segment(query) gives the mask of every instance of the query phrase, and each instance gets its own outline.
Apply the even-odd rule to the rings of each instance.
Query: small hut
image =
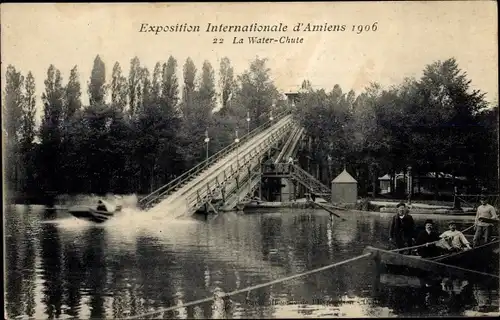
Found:
[[[344,169],[342,173],[339,174],[336,178],[332,180],[331,185],[331,193],[332,197],[331,198],[333,203],[356,203],[358,190],[357,189],[357,181]]]

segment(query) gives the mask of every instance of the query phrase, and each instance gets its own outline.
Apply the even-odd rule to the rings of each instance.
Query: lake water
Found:
[[[282,210],[274,212],[225,213],[207,221],[201,219],[170,220],[127,209],[108,222],[98,225],[76,219],[63,212],[51,217],[45,215],[42,207],[12,206],[5,211],[6,313],[7,318],[124,318],[213,296],[212,301],[150,316],[156,318],[195,318],[372,317],[450,315],[457,316],[472,315],[478,311],[489,313],[498,311],[498,283],[473,283],[464,279],[452,280],[444,279],[426,287],[424,279],[375,274],[374,266],[368,258],[292,280],[222,299],[216,293],[229,292],[320,267],[360,255],[367,245],[388,248],[388,225],[391,214],[344,213],[346,220],[330,219],[326,212],[315,210]],[[469,226],[473,218],[459,218],[459,228]],[[443,230],[448,218],[433,217]],[[428,216],[414,215],[416,222],[421,225]]]

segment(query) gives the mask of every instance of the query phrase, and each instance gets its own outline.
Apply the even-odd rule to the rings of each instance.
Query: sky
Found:
[[[497,13],[495,1],[448,1],[444,2],[408,2],[252,3],[90,4],[79,3],[39,4],[1,4],[1,69],[4,76],[7,65],[12,64],[25,75],[31,70],[35,78],[40,112],[41,108],[40,98],[49,65],[54,64],[61,72],[65,84],[72,66],[78,65],[84,104],[88,102],[86,90],[94,58],[98,53],[106,65],[108,80],[113,66],[118,61],[127,76],[131,58],[135,56],[151,71],[157,61],[165,62],[171,54],[178,62],[178,74],[182,83],[182,65],[189,56],[194,60],[199,74],[204,60],[208,60],[218,73],[221,58],[226,57],[230,59],[236,74],[243,72],[256,57],[267,58],[272,77],[279,89],[285,92],[297,90],[304,79],[309,79],[315,89],[324,88],[329,91],[337,83],[346,92],[352,88],[358,93],[371,82],[378,82],[384,87],[401,83],[405,77],[420,77],[426,64],[454,57],[472,81],[472,88],[484,91],[489,102],[498,103],[498,78]],[[255,23],[263,25],[288,25],[287,32],[236,33],[232,32],[205,32],[207,24],[244,25]],[[199,26],[201,32],[163,32],[157,33],[139,32],[143,23],[160,26],[183,24]],[[292,28],[299,23],[310,24],[347,25],[344,32],[293,32]],[[249,36],[278,38],[284,36],[304,38],[302,44],[248,44]],[[375,22],[378,30],[358,33],[352,31],[352,25],[372,26]],[[233,37],[243,38],[246,43],[233,45]],[[224,44],[213,44],[214,38],[224,39]],[[6,86],[2,81],[2,92]]]

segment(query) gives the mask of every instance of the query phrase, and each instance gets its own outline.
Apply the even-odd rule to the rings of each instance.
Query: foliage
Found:
[[[491,181],[497,158],[495,154],[498,121],[494,120],[494,110],[485,110],[487,104],[484,99],[484,93],[470,89],[470,82],[453,58],[443,62],[438,61],[425,67],[423,75],[420,80],[406,79],[401,85],[384,90],[376,83],[371,84],[357,98],[352,91],[346,97],[337,84],[329,94],[322,90],[313,90],[310,82],[304,80],[296,115],[313,141],[312,156],[318,166],[325,167],[325,159],[332,158],[335,175],[346,165],[354,172],[363,193],[376,188],[378,177],[386,173],[406,172],[407,168],[411,166],[413,174],[425,174],[429,172],[443,172],[458,176],[465,176],[474,184],[489,185],[490,189],[496,189]],[[343,131],[338,127],[343,124]]]
[[[36,97],[34,76],[29,72],[25,78],[14,66],[7,66],[3,111],[4,137],[7,143],[6,167],[8,188],[16,192],[33,193],[53,191],[61,193],[147,193],[171,180],[205,159],[207,150],[210,156],[233,142],[237,132],[240,137],[269,120],[271,112],[275,114],[289,107],[274,84],[266,60],[255,58],[241,75],[236,75],[229,59],[225,56],[219,64],[219,84],[215,82],[215,70],[208,61],[204,61],[199,71],[189,57],[183,65],[183,80],[177,78],[177,60],[171,56],[165,62],[157,61],[151,73],[135,56],[130,62],[129,75],[124,75],[118,61],[114,64],[109,84],[106,78],[106,66],[100,57],[96,55],[88,85],[89,105],[82,105],[82,92],[77,65],[71,69],[67,84],[63,85],[60,71],[53,65],[49,66],[42,96],[43,114],[39,129],[35,124]],[[498,107],[488,109],[482,92],[470,89],[470,81],[453,58],[426,65],[421,79],[407,79],[400,85],[385,89],[374,83],[358,94],[335,85],[328,91],[324,89],[315,90],[310,81],[303,81],[294,113],[309,138],[308,148],[302,152],[301,165],[327,184],[346,167],[357,178],[361,194],[376,190],[377,178],[383,174],[401,172],[411,165],[413,173],[444,172],[465,177],[492,190],[497,188],[498,160]],[[204,141],[207,133],[210,139],[208,146]]]

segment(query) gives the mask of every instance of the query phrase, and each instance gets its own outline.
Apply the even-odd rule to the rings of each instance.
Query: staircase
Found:
[[[247,177],[244,181],[241,181],[239,186],[230,190],[226,196],[224,203],[219,207],[220,210],[225,211],[231,211],[241,202],[246,199],[248,195],[252,195],[261,181],[261,175],[260,171],[252,171]]]
[[[330,188],[326,186],[309,173],[298,166],[290,164],[290,173],[293,178],[299,183],[309,190],[312,193],[329,201],[331,200],[331,192]]]

